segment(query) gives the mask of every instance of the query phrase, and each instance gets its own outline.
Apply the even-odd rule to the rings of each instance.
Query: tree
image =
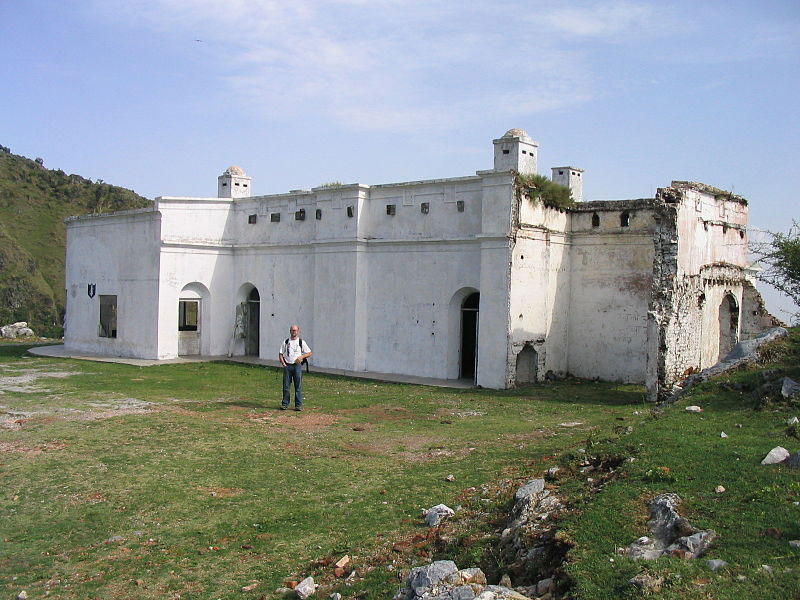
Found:
[[[750,246],[751,251],[763,268],[756,276],[759,280],[768,284],[789,296],[796,306],[800,307],[800,224],[794,219],[788,233],[763,231],[761,240],[752,242]],[[800,316],[799,312],[794,315],[796,321]]]

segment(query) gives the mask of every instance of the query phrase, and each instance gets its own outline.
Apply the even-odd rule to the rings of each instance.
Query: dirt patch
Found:
[[[346,416],[357,414],[361,417],[365,417],[370,421],[392,421],[408,419],[413,417],[414,413],[408,409],[400,407],[370,406],[369,407],[338,410],[341,415]]]
[[[213,497],[226,498],[234,497],[241,494],[245,491],[240,488],[211,487],[210,487],[200,487],[199,490],[205,495],[209,495]]]
[[[5,376],[0,376],[0,389],[4,392],[29,393],[40,393],[49,391],[42,388],[35,384],[39,379],[46,378],[64,378],[84,373],[76,371],[49,371],[42,369],[22,369],[10,367],[3,367],[2,370]]]
[[[295,429],[307,432],[312,432],[319,431],[328,427],[340,420],[340,417],[324,413],[310,413],[308,412],[298,413],[294,411],[271,411],[262,413],[248,413],[244,416],[252,422],[289,427]]]
[[[153,405],[153,403],[132,398],[125,398],[99,402],[89,402],[90,410],[71,410],[64,415],[67,420],[81,420],[83,421],[105,419],[132,414],[144,414],[156,411],[159,407]]]
[[[0,453],[15,453],[24,455],[27,458],[35,457],[47,452],[62,450],[66,447],[66,444],[58,442],[47,443],[34,446],[26,446],[23,444],[15,442],[0,442]]]

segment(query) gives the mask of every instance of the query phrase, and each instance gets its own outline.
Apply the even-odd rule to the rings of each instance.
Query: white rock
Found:
[[[715,488],[715,492],[718,493],[723,493],[727,490],[726,489],[724,486],[720,485]]]
[[[789,541],[789,546],[792,548],[796,549],[800,549],[800,540],[791,540],[793,541]]]
[[[440,504],[423,511],[426,523],[429,527],[436,527],[445,519],[453,515],[455,511],[443,504]]]
[[[761,462],[762,465],[776,464],[784,461],[789,458],[790,454],[785,448],[779,446],[772,449]]]
[[[23,590],[16,596],[17,600],[26,600],[28,597],[27,591]]]
[[[559,426],[564,427],[574,427],[584,424],[581,422],[564,422],[559,424]]]
[[[800,385],[796,382],[788,377],[784,377],[782,385],[781,393],[784,398],[790,398],[800,393]]]
[[[726,561],[719,559],[715,559],[711,560],[707,560],[706,563],[708,567],[715,571],[727,565]]]
[[[721,438],[728,438],[729,436],[723,430],[720,435]]]
[[[787,420],[787,425],[791,426],[792,425],[798,424],[800,421],[797,416],[793,416]]]
[[[773,572],[773,568],[770,565],[762,564],[761,567],[763,570],[770,574],[774,573]]]
[[[685,407],[686,412],[695,413],[699,413],[704,411],[701,407],[694,405],[690,406]]]
[[[296,586],[294,590],[298,597],[302,600],[304,600],[310,596],[314,593],[316,589],[316,585],[314,583],[313,577],[308,577],[303,580]]]
[[[330,600],[342,600],[342,597],[340,593],[336,592],[335,592],[330,595]]]

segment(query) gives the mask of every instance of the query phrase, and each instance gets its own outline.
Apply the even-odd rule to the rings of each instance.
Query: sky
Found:
[[[800,175],[800,1],[790,0],[672,2],[635,0],[593,2],[421,0],[0,0],[0,143],[16,154],[43,158],[45,165],[135,190],[145,196],[216,196],[216,178],[229,165],[240,165],[252,178],[253,194],[279,193],[333,182],[373,184],[468,175],[493,166],[493,140],[512,127],[523,128],[539,143],[539,172],[550,174],[550,167],[572,165],[585,169],[584,199],[599,200],[651,197],[673,180],[701,181],[748,198],[751,228],[785,231],[800,212],[794,185]],[[793,303],[766,289],[767,305],[780,316]]]

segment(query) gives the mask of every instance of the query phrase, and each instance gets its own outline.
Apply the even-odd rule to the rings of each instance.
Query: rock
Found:
[[[770,565],[762,564],[761,566],[762,570],[766,571],[767,573],[771,574],[773,573],[773,569]]]
[[[501,578],[499,582],[499,586],[510,588],[512,587],[512,585],[510,577],[508,574],[504,574]]]
[[[344,568],[346,567],[350,564],[351,560],[349,556],[350,555],[345,555],[339,559],[335,564],[334,562],[334,566],[340,568]]]
[[[690,406],[687,406],[685,409],[686,412],[695,413],[699,413],[704,411],[701,407],[694,405]]]
[[[717,535],[713,530],[699,531],[692,527],[686,519],[678,514],[677,509],[681,501],[680,497],[675,494],[662,494],[657,496],[650,502],[651,514],[651,520],[647,522],[651,532],[651,537],[641,537],[627,548],[626,553],[634,559],[652,560],[665,555],[669,555],[684,558],[696,558],[702,555],[711,543],[716,539]]]
[[[796,549],[800,549],[800,540],[793,540],[788,542],[790,547]]]
[[[788,466],[792,468],[800,468],[800,451],[799,451],[791,455],[783,462]]]
[[[340,593],[336,592],[334,592],[329,596],[329,600],[342,600],[342,597]]]
[[[800,420],[797,416],[794,416],[790,418],[786,422],[788,426],[799,424]]]
[[[762,465],[766,465],[775,464],[785,461],[789,456],[789,452],[784,448],[780,446],[773,448],[761,462]]]
[[[347,573],[345,569],[340,567],[335,567],[334,570],[334,576],[338,578],[344,577]]]
[[[443,504],[439,504],[424,511],[426,524],[430,527],[436,527],[444,520],[448,518],[454,514],[454,511],[450,508]]]
[[[479,568],[475,567],[475,568],[464,569],[459,572],[462,581],[466,584],[471,584],[486,585],[487,583],[486,577],[483,571]]]
[[[788,377],[784,377],[782,381],[781,394],[785,398],[792,398],[800,393],[800,385],[796,382]]]
[[[518,489],[515,494],[515,500],[519,501],[532,495],[543,491],[545,483],[544,479],[535,479],[530,481]]]
[[[455,481],[455,476],[451,474],[449,474],[445,479],[446,481],[451,482]]]
[[[258,588],[258,584],[257,582],[242,587],[241,590],[243,592],[248,592],[254,590],[257,586]]]
[[[552,578],[547,578],[539,581],[536,586],[536,595],[541,596],[554,591],[555,587],[554,582]]]
[[[114,535],[106,540],[106,543],[117,543],[125,541],[125,537],[118,535]]]
[[[715,492],[718,493],[723,493],[727,490],[726,489],[724,486],[720,485],[715,488]]]
[[[436,561],[426,566],[418,567],[413,568],[408,576],[406,586],[420,597],[427,589],[432,587],[437,584],[451,574],[458,571],[456,564],[452,561]]]
[[[33,331],[27,326],[27,322],[17,322],[1,327],[0,328],[0,334],[3,338],[12,339],[20,337],[31,337],[35,335]]]
[[[558,467],[552,467],[548,469],[546,473],[546,477],[551,480],[554,480],[558,478],[558,473],[562,470]]]
[[[723,567],[727,566],[727,562],[721,559],[715,559],[706,561],[707,566],[712,570],[715,571]]]
[[[647,573],[641,573],[629,580],[630,584],[640,589],[655,592],[659,592],[664,584],[664,577],[651,575]]]
[[[720,435],[721,438],[728,438],[729,436],[723,430]]]
[[[564,422],[559,424],[559,426],[569,428],[578,426],[584,424],[581,422]]]
[[[316,589],[316,585],[314,583],[313,577],[307,577],[300,582],[294,589],[295,592],[300,599],[304,600],[310,596],[314,593]]]
[[[17,600],[26,600],[28,597],[27,591],[24,590],[20,592],[16,595]]]
[[[456,587],[449,591],[449,594],[445,597],[449,600],[474,600],[476,594],[472,587],[468,585],[462,585]]]

